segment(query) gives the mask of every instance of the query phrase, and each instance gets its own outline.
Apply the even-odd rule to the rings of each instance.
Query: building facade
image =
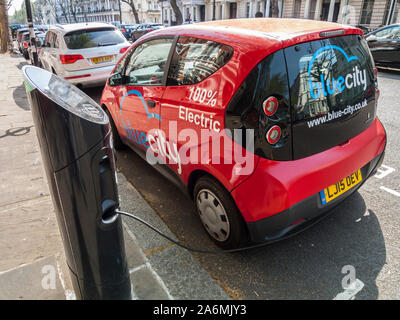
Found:
[[[181,11],[184,23],[191,23],[214,20],[229,19],[254,17],[258,12],[267,17],[273,16],[273,5],[277,6],[274,16],[285,18],[294,18],[320,20],[366,26],[372,28],[393,23],[400,22],[400,0],[273,0],[177,0],[177,4]],[[121,3],[122,22],[128,24],[136,23],[131,7],[123,1],[113,0],[38,0],[35,4],[40,2],[45,24],[83,22],[89,21],[120,22],[119,4]],[[161,23],[165,25],[176,25],[176,17],[168,0],[133,0],[137,11],[140,23]],[[74,2],[73,10],[66,10],[68,1]]]
[[[384,25],[400,22],[399,10],[400,8],[400,1],[396,0],[284,0],[282,17],[301,18],[328,21],[358,25],[362,25],[372,29]]]

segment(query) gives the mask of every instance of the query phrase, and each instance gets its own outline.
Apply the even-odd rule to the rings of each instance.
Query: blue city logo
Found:
[[[326,51],[332,52],[334,50],[338,51],[343,54],[346,59],[348,63],[359,60],[357,56],[353,56],[349,57],[343,49],[335,45],[329,45],[321,48],[315,52],[309,64],[308,69],[308,80],[310,88],[310,93],[312,98],[316,99],[320,97],[321,95],[325,97],[329,94],[331,95],[337,92],[341,93],[345,88],[349,89],[354,88],[359,86],[363,86],[363,90],[365,90],[367,86],[366,71],[365,69],[361,70],[356,66],[351,69],[352,71],[345,75],[340,75],[335,79],[332,75],[331,79],[324,79],[324,74],[320,74],[319,79],[320,81],[313,82],[311,74],[312,68],[315,60],[322,54],[326,53]],[[332,60],[333,56],[330,58]]]
[[[138,130],[132,128],[128,119],[125,124],[122,114],[122,108],[123,102],[126,97],[130,95],[134,95],[138,96],[144,107],[146,111],[147,115],[149,119],[155,118],[161,121],[161,116],[156,113],[150,113],[147,105],[142,95],[139,91],[135,90],[129,90],[122,98],[120,104],[120,108],[121,122],[124,128],[125,133],[127,138],[131,141],[135,143],[140,146],[141,145],[147,149],[149,148],[148,139],[146,133],[142,131]]]
[[[161,121],[161,117],[159,114],[155,113],[151,113],[149,112],[147,104],[144,99],[142,95],[139,91],[135,90],[129,90],[122,98],[120,104],[120,115],[122,115],[122,105],[125,98],[130,95],[134,95],[138,96],[142,103],[146,111],[147,115],[149,119],[155,118]]]

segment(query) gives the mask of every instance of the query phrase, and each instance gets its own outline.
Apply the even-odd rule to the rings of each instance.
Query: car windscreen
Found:
[[[81,30],[68,33],[64,36],[65,42],[69,49],[80,49],[97,47],[113,45],[119,44],[125,42],[125,39],[121,33],[117,29],[113,28],[98,28],[100,29]]]

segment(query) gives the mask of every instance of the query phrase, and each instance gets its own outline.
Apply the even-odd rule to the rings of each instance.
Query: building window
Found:
[[[250,4],[248,1],[246,4],[246,17],[249,18],[250,16]]]
[[[387,21],[388,17],[389,16],[393,0],[387,0],[385,10],[383,19],[382,23],[383,25],[395,23],[397,22],[398,13],[399,9],[399,1],[395,6],[394,11],[392,15],[391,21]]]
[[[369,25],[371,21],[372,13],[374,4],[374,0],[363,0],[363,4],[361,10],[360,18],[360,22],[358,22],[362,25]]]
[[[387,0],[386,3],[384,14],[383,20],[382,23],[384,25],[388,24],[387,23],[388,16],[389,14],[392,1],[393,0]],[[390,25],[390,22],[389,23]]]
[[[316,10],[316,8],[317,0],[311,0],[309,15],[309,19],[314,19],[315,14]]]
[[[293,12],[293,18],[300,18],[301,2],[301,0],[296,0],[294,1]]]

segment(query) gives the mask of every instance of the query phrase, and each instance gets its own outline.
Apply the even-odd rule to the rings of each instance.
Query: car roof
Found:
[[[114,25],[106,23],[96,22],[88,22],[86,23],[63,24],[63,25],[58,24],[54,26],[53,26],[48,30],[57,30],[66,33],[73,31],[100,28],[108,27],[109,28],[116,28]]]
[[[188,24],[160,29],[146,35],[142,38],[144,39],[158,35],[171,35],[175,34],[184,35],[192,35],[228,44],[234,43],[241,44],[263,45],[275,42],[284,47],[298,43],[319,39],[321,38],[320,33],[331,31],[343,31],[343,34],[363,34],[361,30],[352,26],[339,24],[330,22],[300,19],[270,18],[253,18],[249,19],[234,19],[211,21],[192,24]]]

